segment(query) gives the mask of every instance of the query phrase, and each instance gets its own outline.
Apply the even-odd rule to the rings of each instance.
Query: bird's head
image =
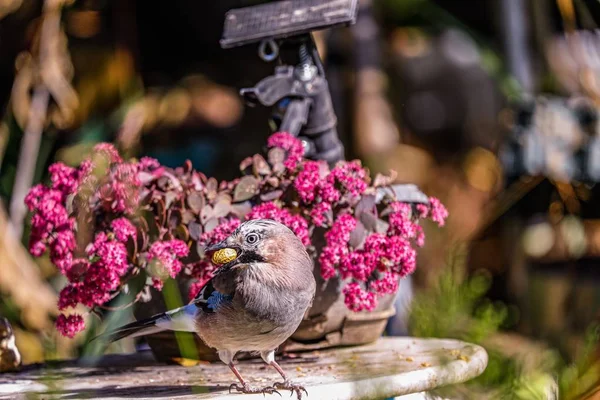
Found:
[[[290,265],[306,265],[312,269],[312,262],[299,238],[286,226],[273,220],[265,219],[258,219],[244,222],[226,239],[206,249],[207,253],[213,252],[212,259],[215,264],[232,267],[239,265],[268,264],[284,268]]]

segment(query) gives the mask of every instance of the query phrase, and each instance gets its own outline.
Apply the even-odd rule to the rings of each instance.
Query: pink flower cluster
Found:
[[[350,214],[345,214],[338,217],[330,229],[325,235],[327,245],[322,250],[319,259],[321,267],[321,274],[325,280],[334,277],[337,273],[337,268],[344,257],[348,255],[349,251],[348,244],[351,232],[355,229],[357,221]]]
[[[355,282],[347,283],[342,292],[345,297],[345,303],[349,309],[355,312],[359,312],[365,310],[373,310],[376,306],[377,302],[375,293],[365,290],[361,287],[359,283]]]
[[[185,242],[177,239],[172,240],[153,242],[148,252],[148,261],[155,264],[156,267],[167,274],[174,279],[181,270],[183,266],[180,258],[185,257],[189,254],[189,249]],[[155,284],[155,286],[163,287],[160,284]],[[161,273],[160,276],[165,275]]]
[[[139,189],[141,183],[138,177],[139,167],[137,164],[127,163],[119,163],[109,170],[109,178],[102,183],[98,190],[98,201],[100,201],[103,207],[107,212],[133,214],[136,210],[139,204]]]
[[[83,330],[85,326],[84,321],[82,316],[74,314],[69,316],[61,315],[57,318],[56,325],[57,330],[64,336],[72,338],[76,335],[75,334]]]
[[[409,205],[386,195],[379,204],[370,206],[377,189],[371,182],[369,173],[359,161],[341,162],[331,169],[325,162],[303,160],[304,148],[300,140],[287,133],[276,133],[267,140],[273,156],[268,158],[272,168],[242,168],[248,173],[254,173],[256,186],[249,200],[255,203],[233,204],[239,179],[220,183],[192,169],[191,162],[175,169],[165,168],[156,160],[145,157],[137,161],[124,161],[111,144],[95,145],[93,157],[74,169],[58,162],[50,167],[50,184],[34,186],[26,198],[26,204],[33,213],[29,252],[36,256],[49,252],[51,260],[69,281],[59,295],[59,309],[64,312],[81,304],[90,308],[103,307],[122,291],[128,279],[141,273],[146,277],[146,285],[161,290],[165,279],[187,277],[195,280],[189,291],[190,298],[194,298],[218,268],[209,261],[201,249],[225,239],[245,220],[263,218],[275,220],[289,227],[319,261],[321,274],[326,280],[338,277],[344,281],[342,292],[348,309],[357,312],[376,309],[379,297],[397,292],[399,279],[413,272],[416,266],[416,246],[423,246],[425,236],[418,220],[428,218],[442,226],[449,214],[439,200],[430,197],[428,204]],[[60,314],[55,327],[65,336],[72,337],[85,327],[81,314]],[[314,232],[324,233],[325,244],[321,249],[312,245]],[[92,236],[79,235],[92,227]],[[261,157],[252,157],[249,162],[264,161]]]
[[[323,249],[319,259],[321,266],[321,273],[324,279],[329,279],[339,274],[342,279],[349,280],[352,288],[344,291],[346,305],[354,311],[373,310],[377,305],[377,296],[394,293],[397,289],[398,279],[412,273],[416,266],[416,253],[408,240],[400,236],[389,234],[372,233],[367,236],[361,248],[353,249],[349,247],[348,240],[357,223],[352,216],[346,214],[339,217],[325,237],[326,245]],[[359,282],[367,283],[369,290],[364,293],[356,288]],[[383,278],[377,278],[379,274],[383,274]]]
[[[355,161],[339,163],[332,171],[327,180],[333,185],[337,182],[344,188],[346,192],[355,197],[359,196],[364,193],[368,186],[368,180],[369,178],[368,173],[362,166],[359,160],[353,160]]]
[[[418,246],[423,247],[425,239],[423,229],[419,224],[417,218],[413,218],[412,207],[408,204],[395,201],[390,204],[392,211],[389,216],[390,231],[395,235],[409,239],[415,239]]]
[[[125,243],[131,238],[136,241],[137,237],[137,231],[135,227],[127,218],[121,217],[113,220],[111,224],[113,232],[119,241]]]
[[[59,296],[59,309],[63,310],[75,306],[80,303],[90,307],[106,303],[112,296],[112,292],[118,288],[121,282],[121,278],[129,271],[129,264],[127,248],[123,242],[116,238],[116,235],[108,235],[104,232],[99,232],[92,243],[88,245],[85,251],[86,257],[77,259],[73,262],[71,267],[65,274],[69,280],[69,284],[62,290]]]
[[[40,184],[31,189],[25,200],[29,210],[33,212],[29,247],[32,254],[39,257],[49,249],[51,261],[69,281],[68,285],[60,292],[58,306],[61,311],[83,304],[88,307],[103,305],[112,298],[121,286],[122,278],[132,269],[127,248],[128,240],[137,241],[137,228],[125,215],[133,213],[137,207],[139,182],[138,173],[143,170],[151,172],[160,167],[157,161],[149,158],[143,159],[138,163],[124,163],[113,145],[101,144],[94,147],[93,153],[108,163],[106,176],[100,182],[91,172],[96,166],[93,160],[86,160],[76,169],[57,162],[49,168],[51,185],[46,186]],[[80,204],[87,208],[96,206],[117,218],[104,217],[108,224],[105,229],[95,234],[92,242],[80,249],[75,238],[77,209],[69,211],[67,205],[73,196],[80,196]],[[60,315],[56,322],[57,329],[66,336],[71,337],[84,328],[82,315]]]
[[[309,209],[308,214],[313,225],[321,227],[331,227],[325,234],[326,243],[319,256],[322,278],[329,279],[338,276],[347,282],[344,292],[346,305],[353,311],[373,310],[377,305],[378,297],[396,292],[398,285],[398,280],[413,272],[416,267],[416,252],[413,246],[413,242],[418,246],[423,246],[425,237],[419,218],[430,218],[441,226],[449,214],[442,204],[436,198],[429,198],[429,204],[412,205],[394,200],[387,201],[388,211],[383,214],[388,223],[387,233],[367,232],[363,241],[356,249],[349,245],[350,237],[359,226],[348,200],[360,198],[369,189],[369,174],[358,161],[338,163],[331,172],[319,162],[304,161],[294,181],[294,188],[300,199]],[[327,220],[333,210],[337,210],[337,215],[333,223]],[[364,231],[362,223],[360,229]]]
[[[328,226],[331,222],[331,218],[332,208],[331,203],[325,202],[319,202],[321,203],[314,204],[310,210],[309,216],[313,224],[318,227],[324,227]]]
[[[440,226],[444,226],[446,220],[449,214],[445,206],[441,203],[439,199],[432,197],[429,198],[430,207],[429,212],[427,216],[429,217]]]
[[[307,246],[311,243],[308,231],[308,223],[301,215],[294,215],[287,210],[288,209],[278,207],[274,202],[267,202],[254,207],[246,217],[247,220],[260,219],[272,219],[285,225],[295,233],[305,246]]]
[[[110,163],[119,163],[123,161],[116,148],[112,144],[108,143],[100,143],[94,146],[94,153],[98,155],[102,156]]]
[[[203,233],[200,238],[199,241],[200,244],[206,246],[215,244],[224,240],[233,232],[238,228],[241,222],[238,218],[231,218],[229,219],[225,219],[214,229],[212,231]]]
[[[323,162],[311,161],[304,161],[302,168],[294,180],[294,187],[300,198],[306,205],[324,203],[330,204],[338,201],[342,194],[335,188],[336,178],[333,172],[330,173],[328,166]],[[336,167],[335,171],[343,167]]]
[[[65,206],[68,197],[75,193],[82,181],[90,172],[89,165],[83,165],[78,169],[72,168],[58,162],[49,167],[51,183],[49,187],[40,184],[33,187],[25,198],[25,203],[30,211],[34,211],[32,218],[32,224],[29,245],[31,253],[36,256],[40,256],[49,248],[51,261],[64,273],[69,269],[73,260],[73,252],[76,246],[75,237],[73,231],[76,220],[70,216]]]
[[[306,161],[303,165],[294,182],[294,186],[299,196],[304,203],[308,204],[314,201],[319,193],[321,179],[320,175],[321,163],[314,161]]]
[[[347,194],[351,197],[357,197],[364,193],[368,187],[368,181],[369,179],[367,171],[361,165],[359,160],[348,162],[340,162],[330,172],[326,163],[319,161],[304,161],[301,166],[302,167],[294,179],[294,187],[299,197],[306,205],[326,203],[331,207],[331,204],[339,201],[343,194]]]
[[[416,251],[412,245],[423,246],[425,237],[418,219],[429,218],[442,226],[449,213],[437,199],[431,197],[428,204],[413,205],[392,200],[386,203],[389,211],[384,215],[389,227],[386,233],[369,232],[359,248],[352,248],[348,243],[358,224],[350,204],[357,204],[352,199],[360,198],[369,189],[370,179],[368,171],[357,161],[338,163],[331,171],[324,162],[318,161],[301,160],[302,152],[301,142],[289,134],[277,133],[269,139],[268,146],[281,148],[287,152],[285,179],[289,179],[292,187],[302,205],[299,211],[285,202],[281,205],[273,201],[255,205],[246,219],[269,218],[286,224],[299,236],[305,245],[310,244],[310,233],[313,227],[329,228],[325,234],[326,245],[320,250],[319,261],[321,274],[325,280],[339,276],[347,282],[343,291],[346,304],[353,311],[373,310],[377,305],[378,297],[396,292],[399,279],[412,273],[416,267]],[[204,280],[195,287],[194,294],[204,285]]]
[[[301,162],[304,152],[304,148],[301,141],[287,133],[279,132],[270,136],[267,142],[268,148],[273,148],[274,147],[284,149],[287,153],[284,165],[289,170],[293,170]]]

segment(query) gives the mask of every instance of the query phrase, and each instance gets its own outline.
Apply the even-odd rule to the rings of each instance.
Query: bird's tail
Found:
[[[104,333],[91,339],[94,340],[102,338],[107,342],[111,343],[126,337],[135,337],[147,335],[167,330],[192,332],[196,332],[195,317],[198,309],[194,304],[190,304],[183,307],[160,314],[122,326],[112,331]]]

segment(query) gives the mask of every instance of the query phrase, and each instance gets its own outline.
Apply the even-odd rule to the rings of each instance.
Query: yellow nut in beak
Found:
[[[235,249],[230,248],[227,248],[216,251],[213,255],[212,258],[212,262],[217,265],[222,265],[228,263],[232,261],[237,257],[237,253]]]

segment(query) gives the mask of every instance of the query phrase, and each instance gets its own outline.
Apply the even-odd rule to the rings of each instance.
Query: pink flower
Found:
[[[53,189],[49,189],[41,197],[38,205],[37,212],[41,218],[56,228],[69,225],[69,216],[63,204],[62,195],[60,192]]]
[[[416,267],[416,252],[407,240],[399,236],[390,236],[387,240],[384,257],[388,262],[391,270],[403,277],[412,273]]]
[[[413,272],[416,266],[416,252],[411,246],[410,242],[402,237],[398,236],[388,236],[381,234],[372,234],[367,237],[364,244],[365,262],[369,265],[381,271],[391,271],[403,277]]]
[[[313,225],[320,227],[324,227],[328,225],[330,217],[329,215],[331,211],[331,205],[325,202],[321,202],[314,205],[310,211],[310,215]]]
[[[419,218],[426,218],[429,214],[429,208],[427,205],[420,203],[418,204],[417,204],[415,208],[416,208]]]
[[[357,221],[350,214],[345,214],[338,217],[332,226],[330,230],[325,233],[326,244],[323,248],[319,257],[319,261],[321,266],[321,274],[324,279],[329,279],[336,275],[336,270],[344,257],[349,253],[348,244],[351,232],[356,228]]]
[[[319,190],[319,194],[324,202],[330,203],[334,203],[338,202],[341,197],[341,193],[336,189],[334,184],[330,180],[326,180],[320,183]]]
[[[89,307],[101,305],[110,300],[114,291],[118,289],[121,284],[121,278],[126,275],[129,270],[127,247],[121,242],[110,238],[103,232],[98,232],[95,237],[94,242],[89,244],[86,249],[87,256],[91,262],[86,259],[74,259],[65,273],[72,283],[70,289],[64,288],[60,299],[62,306],[72,306],[75,300]]]
[[[399,276],[391,272],[386,272],[383,278],[371,282],[370,287],[373,291],[381,295],[388,294],[392,294],[396,292],[398,288],[398,282]]]
[[[94,166],[91,160],[88,159],[83,161],[82,162],[78,168],[79,172],[79,183],[83,183],[81,182],[90,175],[93,170]]]
[[[79,332],[85,328],[85,324],[82,316],[75,314],[67,316],[60,314],[56,321],[56,328],[62,335],[67,337],[72,338]]]
[[[44,254],[47,248],[45,244],[38,240],[33,240],[35,241],[30,241],[29,249],[30,253],[34,256],[39,257]]]
[[[343,278],[346,279],[351,277],[359,281],[367,281],[374,269],[374,264],[367,264],[365,261],[365,257],[361,251],[354,251],[350,253],[345,255],[340,262],[339,269]]]
[[[79,289],[80,293],[79,299],[81,303],[89,307],[93,307],[97,305],[101,305],[110,300],[114,291],[118,289],[121,282],[119,274],[114,270],[100,262],[92,263],[83,278],[82,284]]]
[[[52,262],[56,264],[63,273],[67,271],[72,260],[72,253],[76,245],[73,229],[74,225],[74,219],[70,218],[63,204],[64,200],[63,196],[60,191],[43,187],[38,185],[31,190],[26,199],[26,203],[34,213],[31,221],[32,225],[29,241],[29,247],[30,251],[33,255],[40,256],[49,248]]]
[[[425,235],[422,226],[418,225],[417,224],[416,242],[417,246],[422,247],[424,246],[425,242]]]
[[[304,149],[301,141],[289,133],[283,132],[279,132],[269,136],[267,143],[269,148],[277,147],[287,151],[287,155],[283,165],[289,170],[294,170],[303,157]]]
[[[292,215],[288,210],[279,208],[274,202],[267,202],[253,207],[250,213],[246,217],[247,220],[260,219],[272,219],[285,225],[295,233],[305,246],[310,245],[310,239],[308,231],[308,224],[305,219],[298,215]]]
[[[398,201],[390,202],[390,206],[395,213],[400,213],[406,216],[407,217],[411,217],[412,215],[412,209],[410,204]]]
[[[319,184],[321,180],[320,175],[320,163],[315,161],[305,161],[302,166],[302,169],[294,181],[294,186],[298,194],[304,203],[310,203],[314,201]]]
[[[389,231],[394,235],[398,235],[409,239],[416,238],[419,225],[410,218],[402,213],[391,213],[389,216],[389,225],[390,223]]]
[[[140,173],[149,173],[152,177],[157,178],[163,175],[164,170],[165,172],[165,167],[161,166],[159,162],[155,159],[150,157],[142,157],[136,165],[138,173],[137,177],[140,179]]]
[[[350,282],[352,283],[347,284],[343,290],[345,305],[351,310],[355,312],[359,312],[364,310],[371,311],[377,306],[377,301],[375,293],[363,290],[359,284],[355,282]]]
[[[28,193],[25,198],[25,203],[29,210],[33,211],[38,208],[41,197],[45,194],[48,189],[42,184],[39,184],[32,187]]]
[[[108,161],[112,163],[118,163],[123,161],[113,144],[107,143],[100,143],[95,145],[93,149],[94,153],[99,153],[107,157]]]
[[[240,224],[240,220],[237,218],[230,218],[222,222],[210,232],[205,232],[201,235],[199,239],[199,243],[206,245],[210,245],[215,244],[221,241],[226,239]]]
[[[51,256],[50,259],[55,266],[64,274],[68,274],[73,262],[73,257],[71,253],[68,253],[61,257],[55,257]]]
[[[157,290],[160,291],[162,291],[164,284],[165,283],[161,280],[157,278],[152,278],[152,287]]]
[[[390,204],[393,211],[388,217],[390,226],[388,231],[393,235],[398,235],[408,239],[417,239],[418,243],[424,243],[424,237],[422,237],[422,228],[418,224],[417,219],[413,216],[410,204],[398,202],[397,201]]]
[[[49,168],[50,175],[52,183],[52,188],[59,191],[65,195],[67,195],[75,192],[78,186],[79,182],[79,173],[77,169],[67,166],[60,162],[52,164]]]
[[[144,170],[154,170],[162,167],[159,162],[159,161],[153,158],[149,157],[142,157],[139,162],[139,167]]]
[[[73,231],[69,230],[64,230],[55,233],[54,239],[50,241],[50,256],[53,263],[60,269],[63,274],[67,273],[71,267],[73,256],[73,252],[76,246],[76,239]]]
[[[438,199],[434,197],[429,197],[430,207],[430,211],[431,219],[435,222],[440,226],[444,226],[446,220],[449,214],[447,210],[443,204]]]
[[[138,176],[137,165],[129,163],[120,163],[111,168],[108,176],[103,181],[96,194],[105,210],[114,213],[124,213],[133,214],[137,210],[139,201],[141,181]]]
[[[114,233],[118,240],[124,243],[126,243],[130,237],[135,241],[137,237],[137,231],[135,227],[127,218],[122,217],[116,219],[111,222],[111,226]]]
[[[61,311],[67,308],[75,307],[80,301],[80,291],[79,289],[81,285],[80,283],[73,283],[75,284],[70,284],[63,288],[59,294],[58,307]]]
[[[367,171],[361,165],[360,161],[357,160],[349,162],[340,162],[331,172],[328,179],[332,184],[336,181],[342,185],[346,191],[348,193],[353,196],[360,196],[367,189],[368,185],[367,181],[368,177]]]
[[[85,250],[87,254],[91,256],[96,254],[99,250],[102,245],[107,241],[108,241],[108,237],[105,232],[100,231],[96,234],[93,242],[87,245],[86,250]]]
[[[384,254],[386,250],[387,242],[387,238],[385,235],[378,233],[373,233],[368,236],[365,241],[364,248],[365,252],[372,252],[379,256]]]
[[[347,246],[348,240],[349,242],[351,232],[356,228],[357,222],[353,216],[349,214],[344,214],[339,216],[338,216],[330,230],[325,234],[328,246],[331,245],[342,245]]]
[[[344,253],[340,251],[340,248],[324,247],[321,252],[319,259],[320,268],[321,276],[325,279],[331,279],[337,275],[337,267]]]
[[[183,265],[179,258],[185,257],[189,254],[189,249],[185,242],[175,239],[176,240],[154,242],[151,246],[148,252],[148,261],[155,260],[159,262],[161,267],[166,269],[166,270],[172,278],[175,278],[180,271]]]
[[[124,275],[128,270],[129,265],[128,260],[127,248],[123,243],[116,241],[107,241],[102,244],[97,251],[97,255],[100,259],[101,263],[109,270],[114,271],[119,277]]]
[[[151,222],[148,240],[138,241],[139,235],[137,229],[146,226],[137,214],[138,208],[152,209],[156,200],[175,188],[176,199],[167,206],[190,221],[198,216],[195,207],[191,217],[186,208],[186,197],[193,191],[201,192],[207,205],[213,206],[217,196],[230,197],[240,179],[219,183],[217,193],[208,193],[209,179],[201,173],[190,170],[190,164],[174,169],[163,168],[157,160],[145,157],[136,162],[123,161],[113,145],[101,142],[94,149],[98,160],[107,165],[107,170],[94,170],[93,160],[86,160],[76,169],[57,162],[49,168],[51,184],[33,186],[24,201],[32,213],[30,243],[30,253],[39,256],[48,251],[51,260],[68,279],[68,284],[59,294],[58,306],[61,311],[81,304],[93,308],[110,301],[121,291],[131,272],[140,268],[148,277],[146,284],[162,291],[164,278],[185,275],[195,280],[188,293],[193,298],[218,269],[207,258],[192,261],[187,244],[180,240],[160,240],[174,236],[173,227],[163,217]],[[284,193],[275,201],[255,205],[244,219],[265,218],[275,220],[289,227],[306,246],[310,246],[313,228],[324,228],[325,244],[319,255],[321,274],[325,279],[340,277],[348,282],[343,289],[344,300],[349,309],[357,312],[375,309],[378,297],[397,292],[398,280],[414,271],[416,264],[416,247],[424,244],[424,232],[418,222],[422,218],[430,218],[441,226],[449,214],[440,201],[432,197],[427,205],[390,202],[390,213],[379,215],[390,226],[386,233],[367,232],[363,245],[350,246],[348,242],[358,223],[353,214],[356,199],[370,189],[370,175],[359,161],[339,162],[331,172],[324,162],[303,160],[304,149],[301,141],[290,134],[279,132],[268,138],[268,146],[285,151],[284,171],[265,178],[260,185],[261,190],[278,186]],[[221,217],[214,230],[205,225],[195,245],[200,248],[226,239],[241,223],[232,213]],[[69,316],[62,315],[57,321],[57,329],[70,338],[83,328],[83,318],[77,315]],[[79,243],[78,228],[91,220],[96,234],[90,243]],[[131,239],[138,247],[139,255],[128,254],[128,244]],[[156,179],[163,175],[169,179],[165,181]]]

